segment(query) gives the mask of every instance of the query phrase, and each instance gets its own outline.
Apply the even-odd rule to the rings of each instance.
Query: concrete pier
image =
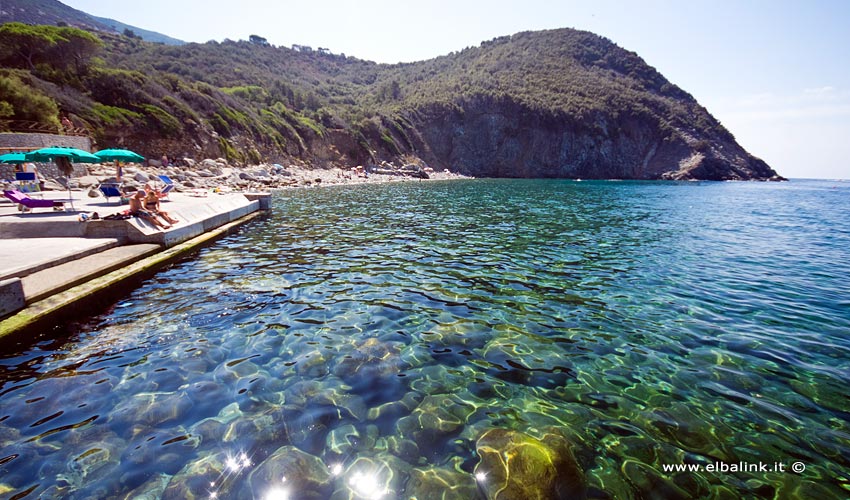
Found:
[[[14,334],[52,327],[80,310],[79,305],[120,289],[126,290],[130,283],[154,272],[162,266],[212,241],[271,207],[271,195],[266,193],[211,195],[202,199],[178,193],[170,195],[170,201],[162,202],[162,208],[179,221],[171,228],[164,231],[141,219],[103,220],[106,215],[126,211],[128,206],[104,202],[102,198],[88,199],[75,192],[74,211],[57,212],[49,209],[39,209],[24,214],[12,203],[0,203],[0,339],[6,340]],[[44,192],[44,198],[68,198],[68,192]]]

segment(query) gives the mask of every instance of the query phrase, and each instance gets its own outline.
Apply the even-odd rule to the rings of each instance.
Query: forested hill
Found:
[[[0,112],[8,119],[54,122],[61,109],[77,124],[88,128],[101,146],[126,146],[154,159],[164,154],[193,157],[224,156],[235,162],[307,163],[318,167],[366,165],[385,161],[421,163],[477,176],[670,179],[766,179],[778,177],[765,163],[742,150],[730,133],[688,94],[672,84],[635,54],[591,33],[568,29],[519,33],[427,61],[387,66],[311,47],[274,47],[255,34],[245,41],[167,46],[117,34],[96,33],[97,42],[81,42],[86,36],[75,33],[25,57],[13,50],[26,30],[33,39],[61,28],[6,24],[0,32],[0,97]],[[17,89],[10,98],[4,97],[9,88]]]

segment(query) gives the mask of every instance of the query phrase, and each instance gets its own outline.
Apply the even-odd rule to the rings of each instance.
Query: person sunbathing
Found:
[[[155,226],[164,229],[170,229],[171,225],[166,225],[159,221],[153,213],[145,209],[144,205],[145,201],[145,195],[144,191],[138,191],[129,199],[130,211],[131,215],[144,219],[150,222]]]
[[[168,213],[162,210],[160,204],[160,197],[159,193],[153,190],[151,190],[146,193],[144,204],[146,210],[162,218],[167,222],[172,225],[178,222],[178,220],[170,217]]]

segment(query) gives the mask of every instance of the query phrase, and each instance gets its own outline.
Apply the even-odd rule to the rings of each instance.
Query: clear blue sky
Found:
[[[414,3],[396,0],[311,0],[289,1],[253,0],[64,0],[66,4],[89,13],[194,42],[247,39],[251,34],[263,36],[276,46],[297,44],[328,48],[333,52],[379,62],[415,61],[439,56],[495,37],[528,30],[570,27],[595,32],[638,54],[671,81],[686,90],[726,126],[749,152],[763,159],[785,177],[850,178],[850,0],[642,0],[638,1],[502,0],[421,0]]]

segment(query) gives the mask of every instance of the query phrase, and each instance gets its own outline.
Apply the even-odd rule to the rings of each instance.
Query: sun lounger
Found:
[[[159,175],[158,178],[166,185],[160,191],[160,198],[167,198],[170,191],[174,189],[174,183],[168,176],[164,175]]]
[[[16,172],[15,175],[17,184],[19,187],[19,191],[25,193],[40,193],[40,187],[37,176],[35,172]]]
[[[124,196],[122,186],[122,184],[118,183],[102,183],[99,188],[101,192],[106,198],[108,203],[110,197],[119,197],[119,204]]]
[[[58,200],[36,199],[31,198],[17,190],[8,190],[3,193],[5,197],[9,199],[20,206],[20,210],[24,212],[24,208],[31,210],[35,208],[52,208],[55,210],[60,210],[64,209],[64,204],[66,200]]]

